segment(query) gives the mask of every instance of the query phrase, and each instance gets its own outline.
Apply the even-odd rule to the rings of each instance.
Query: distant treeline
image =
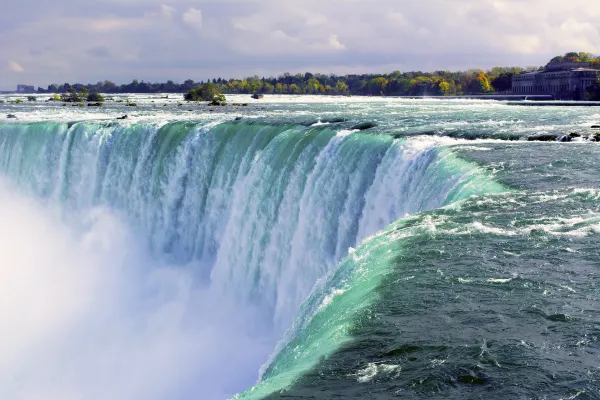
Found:
[[[311,73],[295,74],[286,73],[278,77],[262,77],[255,76],[243,79],[230,79],[216,78],[209,81],[217,85],[218,91],[225,94],[304,94],[388,96],[459,95],[498,93],[509,91],[512,86],[512,75],[538,69],[538,67],[495,67],[487,71],[473,69],[460,72],[438,71],[430,73],[426,72],[395,72],[382,74],[338,75],[315,74]],[[135,80],[128,84],[118,85],[110,81],[99,82],[95,84],[51,84],[47,89],[39,88],[39,93],[63,93],[74,87],[78,92],[85,87],[89,92],[108,93],[185,93],[202,85],[204,81],[196,82],[190,79],[180,84],[170,81],[163,83],[154,83]],[[553,58],[551,62],[567,61],[584,62],[600,65],[600,59],[589,54],[572,52]]]
[[[382,74],[345,75],[344,76],[307,73],[293,75],[286,73],[278,77],[263,78],[256,76],[240,79],[230,79],[216,78],[208,82],[216,84],[220,92],[226,94],[304,94],[392,96],[455,95],[501,92],[511,89],[511,76],[524,70],[517,67],[502,68],[498,67],[487,72],[476,70],[461,72],[438,71],[433,73],[413,72],[402,73],[398,71]],[[118,85],[110,81],[99,82],[95,84],[52,84],[45,89],[39,88],[38,93],[63,93],[73,88],[79,91],[85,87],[89,92],[108,93],[185,93],[205,83],[187,80],[181,84],[170,81],[163,83],[156,83],[134,80],[128,84]]]

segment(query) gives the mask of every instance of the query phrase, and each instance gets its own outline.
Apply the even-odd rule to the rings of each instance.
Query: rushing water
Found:
[[[211,109],[153,97],[137,97],[135,110],[118,103],[101,110],[47,104],[0,104],[0,112],[16,114],[18,118],[0,122],[0,199],[2,203],[2,279],[7,289],[0,296],[0,316],[11,328],[0,351],[8,355],[0,361],[0,394],[7,398],[216,398],[275,398],[394,397],[594,398],[600,395],[598,368],[600,320],[598,313],[599,151],[596,143],[534,143],[515,140],[542,133],[587,132],[600,118],[596,108],[518,107],[499,102],[427,101],[310,97],[275,97],[243,107]],[[352,128],[365,121],[378,126],[361,132]]]

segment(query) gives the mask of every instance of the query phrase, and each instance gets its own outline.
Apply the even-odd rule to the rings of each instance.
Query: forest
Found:
[[[504,93],[510,91],[512,75],[541,69],[545,67],[495,67],[485,71],[477,69],[456,72],[446,71],[424,72],[406,72],[394,71],[390,73],[341,75],[312,73],[308,72],[295,74],[285,73],[277,77],[265,77],[253,76],[242,79],[225,79],[220,77],[205,81],[196,81],[189,79],[180,84],[170,80],[165,83],[156,83],[134,80],[130,83],[119,85],[107,80],[93,84],[51,84],[46,89],[38,88],[39,93],[64,93],[72,89],[79,91],[84,88],[91,93],[186,93],[209,82],[215,85],[218,92],[225,94],[284,94],[394,96],[456,96],[481,94]],[[555,57],[549,62],[588,62],[594,67],[600,68],[600,58],[587,53],[570,52],[562,56]]]

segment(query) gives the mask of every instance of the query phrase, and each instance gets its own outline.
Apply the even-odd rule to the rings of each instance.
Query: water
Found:
[[[14,328],[2,350],[9,355],[0,366],[0,392],[8,398],[34,398],[42,393],[63,397],[106,398],[101,387],[111,387],[111,398],[217,398],[314,397],[503,398],[599,398],[598,374],[598,235],[600,231],[598,149],[595,143],[534,143],[514,140],[541,133],[586,132],[600,117],[595,108],[517,107],[498,102],[306,97],[274,97],[239,108],[210,109],[152,97],[132,96],[140,106],[134,109],[117,104],[102,110],[44,104],[0,104],[1,113],[16,113],[19,119],[0,123],[0,159],[3,232],[3,280],[13,289],[3,294],[0,315]],[[361,133],[351,127],[369,120],[379,126]],[[114,120],[126,112],[128,120]]]

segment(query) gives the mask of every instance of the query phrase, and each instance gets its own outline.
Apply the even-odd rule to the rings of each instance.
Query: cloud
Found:
[[[97,32],[104,32],[126,30],[138,30],[142,29],[148,25],[148,22],[142,19],[134,18],[103,18],[101,19],[88,21],[86,24],[89,28]]]
[[[337,35],[331,35],[329,39],[329,43],[332,48],[338,50],[344,50],[346,47],[341,43],[340,42]]]
[[[86,51],[86,54],[88,54],[95,57],[101,58],[105,58],[110,57],[110,53],[109,49],[105,46],[96,46]]]
[[[161,14],[167,18],[171,19],[172,18],[176,15],[177,11],[176,9],[170,6],[163,4],[162,3],[160,7],[161,13]]]
[[[16,61],[10,60],[8,63],[9,70],[13,72],[23,72],[24,70],[24,68],[18,63]]]
[[[191,26],[196,29],[201,29],[203,24],[203,21],[202,14],[201,10],[195,8],[191,8],[183,14],[183,21],[187,24]]]
[[[421,70],[487,68],[497,65],[543,65],[553,56],[570,51],[600,52],[600,3],[583,0],[473,0],[402,2],[395,0],[346,0],[260,1],[230,0],[225,2],[190,0],[101,0],[91,3],[67,0],[55,4],[37,0],[22,0],[0,15],[0,45],[6,58],[0,57],[0,63],[6,65],[11,58],[28,67],[18,79],[45,85],[51,82],[113,80],[121,83],[135,78],[149,80],[203,80],[217,76],[241,77],[258,73],[264,75],[306,71],[343,73],[347,71],[378,72],[393,70]],[[11,88],[17,83],[14,74],[0,74],[0,88]],[[107,48],[111,57],[99,58],[96,49]]]

